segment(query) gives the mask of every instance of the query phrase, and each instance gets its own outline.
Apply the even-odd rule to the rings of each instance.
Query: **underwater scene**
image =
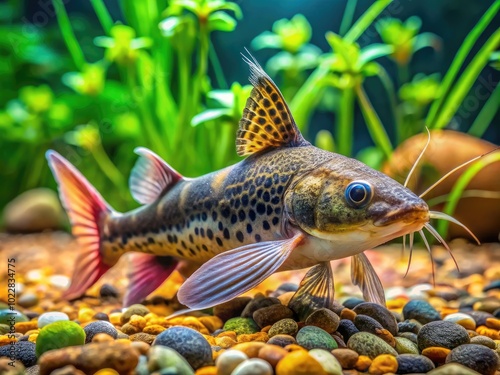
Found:
[[[6,0],[0,4],[0,345],[0,375],[346,375],[369,374],[500,375],[500,0],[475,1],[347,0],[274,1],[250,0]]]

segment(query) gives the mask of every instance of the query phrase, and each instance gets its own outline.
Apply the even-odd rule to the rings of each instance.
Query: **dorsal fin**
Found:
[[[272,80],[264,71],[255,59],[251,60],[243,55],[244,60],[250,65],[250,81],[254,87],[244,109],[243,116],[239,123],[239,129],[237,134],[236,147],[238,155],[242,156],[247,155],[270,148],[299,146],[307,143],[301,134],[281,93],[278,88]]]
[[[139,147],[133,151],[140,156],[132,170],[129,182],[130,189],[133,197],[138,203],[145,204],[151,203],[157,199],[179,181],[184,178],[156,154],[150,150],[145,148]]]

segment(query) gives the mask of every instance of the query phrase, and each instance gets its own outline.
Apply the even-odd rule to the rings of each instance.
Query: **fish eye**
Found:
[[[366,206],[371,200],[373,195],[373,191],[371,185],[366,182],[362,181],[353,181],[346,187],[345,192],[345,198],[347,202],[351,207],[356,208],[362,208]]]

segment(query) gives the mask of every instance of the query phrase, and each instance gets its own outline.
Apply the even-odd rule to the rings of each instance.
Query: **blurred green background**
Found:
[[[142,0],[50,0],[28,1],[11,0],[0,3],[0,210],[20,192],[39,186],[56,187],[44,157],[47,148],[55,149],[77,166],[117,210],[128,210],[136,206],[127,188],[128,175],[136,159],[133,149],[138,146],[150,147],[184,175],[195,176],[215,170],[238,161],[234,146],[236,129],[249,92],[248,69],[241,57],[247,47],[280,87],[300,128],[308,139],[320,147],[355,157],[378,169],[402,141],[426,129],[455,129],[500,144],[499,105],[500,31],[499,1],[394,1],[312,0],[308,1]]]

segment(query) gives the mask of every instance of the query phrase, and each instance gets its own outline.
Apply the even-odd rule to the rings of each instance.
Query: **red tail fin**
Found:
[[[97,191],[71,163],[55,151],[50,150],[45,154],[58,185],[60,198],[72,225],[72,232],[84,250],[76,260],[70,287],[63,296],[68,299],[74,299],[80,297],[90,287],[113,265],[104,264],[100,248],[100,224],[106,215],[110,214],[112,210]]]

